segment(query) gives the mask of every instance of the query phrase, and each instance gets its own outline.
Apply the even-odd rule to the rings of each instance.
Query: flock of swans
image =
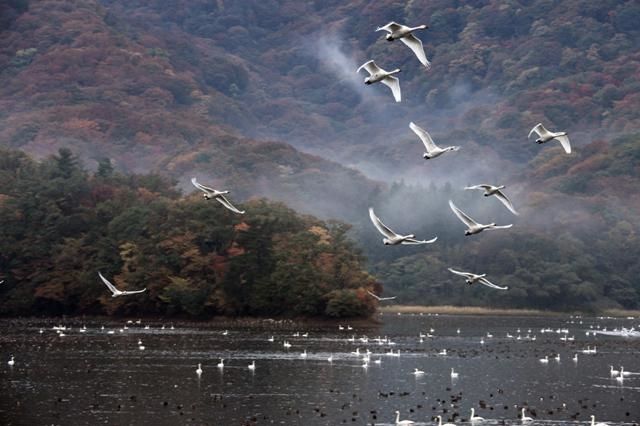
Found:
[[[421,40],[415,36],[414,32],[429,28],[425,25],[420,25],[416,27],[409,27],[392,21],[383,27],[379,27],[376,31],[387,31],[386,39],[390,41],[399,40],[409,47],[427,70],[431,68],[431,63],[427,60]],[[370,75],[364,79],[364,83],[368,85],[379,82],[390,88],[396,102],[401,102],[401,92],[399,79],[393,75],[402,72],[399,68],[389,71],[380,68],[373,60],[369,60],[357,69],[359,73],[364,68]],[[386,245],[417,245],[434,243],[438,237],[427,240],[417,240],[413,234],[402,235],[395,232],[385,225],[375,214],[373,208],[369,208],[369,217],[376,228],[384,237],[382,241]],[[428,132],[411,121],[409,127],[419,138],[422,142],[426,151],[423,155],[425,160],[436,158],[448,152],[454,152],[460,150],[459,146],[438,147]],[[478,222],[461,210],[450,200],[449,206],[458,219],[466,226],[465,235],[474,235],[486,230],[507,229],[513,225],[498,225],[494,223],[484,224]],[[539,122],[530,132],[528,137],[535,133],[539,136],[536,141],[539,145],[556,139],[561,144],[567,154],[571,152],[570,143],[566,132],[550,132]],[[463,188],[467,190],[484,190],[484,197],[495,196],[513,215],[519,215],[512,203],[502,191],[504,185],[479,184]],[[451,272],[464,276],[468,285],[479,282],[491,288],[506,291],[509,287],[503,287],[490,283],[484,276],[466,272],[459,272],[449,268]]]

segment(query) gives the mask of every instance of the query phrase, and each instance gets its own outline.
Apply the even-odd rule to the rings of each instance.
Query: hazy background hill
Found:
[[[639,5],[633,1],[407,1],[175,1],[78,0],[74,2],[12,0],[0,6],[0,143],[42,158],[66,145],[94,169],[102,158],[111,158],[117,169],[126,172],[158,171],[176,178],[185,190],[190,176],[229,189],[240,199],[267,196],[321,217],[342,219],[354,224],[352,235],[370,258],[370,270],[404,301],[431,303],[488,303],[506,306],[545,306],[565,309],[580,306],[638,306],[637,262],[640,201],[638,196],[640,100]],[[419,34],[434,68],[426,72],[404,44],[387,42],[375,28],[391,20],[414,25],[425,23],[431,28]],[[426,248],[382,247],[365,213],[370,204],[392,228],[427,238],[437,234],[440,241]],[[384,68],[401,67],[402,104],[395,104],[385,87],[365,87],[354,69],[372,57]],[[513,230],[466,238],[446,204],[450,198],[480,222],[516,223]],[[525,136],[538,121],[570,133],[575,152],[566,157],[557,146],[538,146]],[[445,270],[449,266],[489,273],[495,282],[513,287],[506,295],[467,288]],[[428,129],[439,143],[462,145],[460,152],[431,161],[422,160],[422,146],[407,126],[411,120]],[[522,216],[514,218],[492,199],[461,191],[463,185],[483,182],[504,184]]]

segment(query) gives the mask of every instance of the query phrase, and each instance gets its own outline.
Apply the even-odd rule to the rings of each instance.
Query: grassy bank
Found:
[[[551,316],[572,314],[576,315],[595,316],[593,315],[616,317],[640,317],[640,310],[609,309],[598,313],[590,312],[561,312],[530,309],[506,309],[468,306],[453,306],[449,305],[437,306],[405,305],[380,306],[378,311],[383,313],[420,314],[471,315],[494,315],[517,316]]]

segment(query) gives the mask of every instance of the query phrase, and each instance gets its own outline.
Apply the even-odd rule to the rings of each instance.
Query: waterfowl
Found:
[[[143,290],[129,291],[122,291],[118,290],[112,283],[110,283],[99,271],[98,274],[100,278],[107,287],[112,293],[112,297],[115,297],[136,294],[141,293],[146,291],[146,288],[142,289]]]
[[[551,132],[544,127],[540,122],[537,125],[533,127],[528,136],[528,139],[533,132],[537,133],[539,137],[536,139],[536,143],[541,144],[545,143],[554,139],[560,142],[563,148],[567,154],[571,154],[571,148],[569,139],[566,132]]]
[[[415,422],[410,420],[401,420],[399,419],[400,413],[399,411],[395,411],[396,416],[395,425],[398,426],[409,426],[415,424]]]
[[[416,37],[412,32],[419,30],[428,29],[427,25],[420,25],[416,27],[409,27],[392,21],[384,26],[376,28],[376,31],[386,31],[389,33],[384,37],[389,41],[399,40],[411,49],[421,63],[429,70],[432,64],[427,60],[421,40]]]
[[[396,102],[401,102],[401,91],[398,77],[392,76],[402,71],[399,69],[395,69],[391,71],[387,71],[379,67],[375,63],[373,59],[361,65],[357,70],[357,72],[364,68],[370,75],[364,79],[364,83],[368,85],[379,82],[390,88]]]
[[[480,422],[485,420],[484,418],[479,416],[475,416],[475,410],[472,406],[471,411],[470,422]]]
[[[246,212],[243,210],[241,211],[231,204],[229,200],[225,196],[225,194],[229,194],[230,191],[219,191],[209,187],[203,185],[197,182],[196,178],[194,176],[191,180],[191,182],[195,187],[203,192],[203,198],[207,200],[212,199],[212,198],[216,200],[226,208],[231,211],[238,214],[243,214]]]
[[[448,268],[449,271],[455,274],[460,276],[465,277],[465,281],[468,285],[472,285],[478,282],[488,287],[493,288],[499,290],[508,290],[508,287],[503,287],[495,285],[485,278],[487,274],[480,274],[480,275],[467,272],[458,271],[451,268]]]
[[[426,160],[434,158],[440,156],[446,152],[453,151],[457,151],[461,148],[458,146],[450,146],[443,148],[437,146],[428,132],[414,123],[410,122],[409,126],[412,131],[419,137],[422,142],[424,146],[426,151],[423,155],[423,158]]]
[[[462,211],[449,199],[449,204],[451,209],[454,213],[468,228],[465,232],[465,236],[473,235],[482,232],[483,230],[504,229],[512,228],[513,224],[498,226],[494,223],[488,224],[481,224],[477,222],[471,218]]]
[[[521,421],[524,422],[529,422],[533,421],[533,418],[526,416],[525,415],[525,408],[522,408],[521,411]]]
[[[501,190],[505,188],[505,185],[496,186],[487,184],[480,184],[478,185],[469,186],[464,188],[466,190],[473,190],[477,189],[484,190],[484,196],[486,197],[494,195],[505,207],[514,214],[517,215],[519,214],[515,209],[512,203]]]
[[[376,228],[385,238],[382,239],[384,245],[396,245],[400,244],[405,245],[411,245],[430,244],[436,241],[437,236],[430,240],[416,240],[414,234],[402,235],[396,233],[386,226],[382,222],[375,214],[373,208],[369,207],[369,213],[370,219]]]

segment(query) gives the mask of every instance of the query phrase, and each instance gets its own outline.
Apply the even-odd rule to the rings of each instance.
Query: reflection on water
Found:
[[[395,425],[395,411],[418,424],[434,425],[436,414],[455,423],[468,422],[471,407],[486,420],[483,424],[522,424],[519,418],[521,407],[536,424],[590,424],[590,415],[611,424],[640,421],[640,339],[588,333],[597,328],[638,327],[640,320],[627,319],[443,316],[385,315],[379,328],[340,330],[336,327],[267,325],[218,329],[202,324],[176,324],[175,329],[150,321],[125,326],[125,322],[66,321],[67,330],[52,330],[58,321],[0,321],[0,384],[0,424],[17,424],[220,425],[340,425]],[[610,365],[630,373],[622,381],[611,376]],[[204,373],[199,380],[195,370],[200,362]],[[15,354],[16,364],[11,368],[6,362]],[[425,375],[412,375],[415,368],[425,371]],[[596,353],[582,353],[587,347],[596,349]],[[215,367],[223,357],[225,368]],[[452,379],[451,367],[460,375]],[[254,372],[247,366],[255,360]],[[547,355],[549,363],[539,362]]]

